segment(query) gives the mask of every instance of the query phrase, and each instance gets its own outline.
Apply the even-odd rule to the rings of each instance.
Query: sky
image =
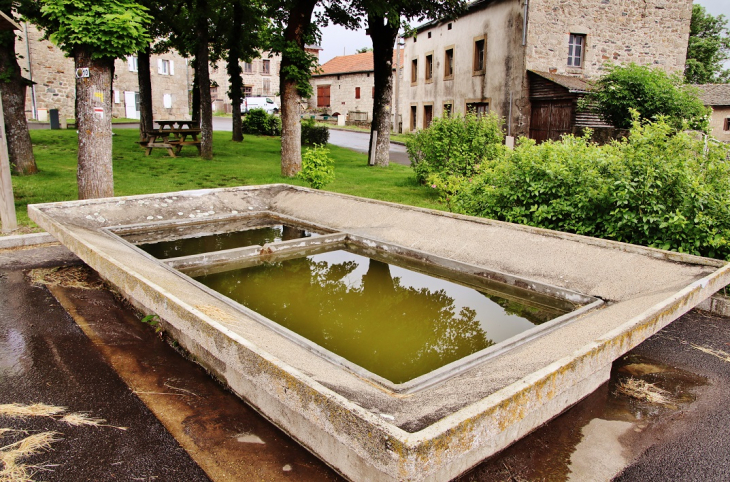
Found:
[[[357,49],[372,46],[371,40],[365,33],[364,28],[356,31],[348,30],[340,26],[332,25],[323,29],[322,34],[322,45],[323,49],[320,53],[320,62],[324,63],[334,57],[340,55],[350,55],[356,53]],[[709,13],[716,16],[722,14],[730,20],[730,0],[699,0],[694,3],[704,6]]]

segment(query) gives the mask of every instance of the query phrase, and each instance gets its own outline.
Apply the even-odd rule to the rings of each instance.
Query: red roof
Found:
[[[371,72],[374,70],[373,63],[373,52],[366,52],[358,54],[341,56],[334,57],[327,62],[320,66],[315,75],[329,75],[359,72]],[[394,51],[394,60],[396,55]]]

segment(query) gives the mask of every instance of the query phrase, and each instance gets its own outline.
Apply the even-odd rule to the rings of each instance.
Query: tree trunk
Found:
[[[200,93],[198,75],[197,68],[197,64],[193,58],[191,64],[193,71],[192,101],[192,119],[200,123]]]
[[[196,64],[197,76],[200,98],[200,107],[201,139],[200,150],[202,158],[209,160],[213,158],[212,147],[212,101],[210,89],[209,66],[209,34],[206,14],[198,14],[196,57]],[[201,1],[198,4],[199,12],[206,12],[207,8],[207,1]]]
[[[20,67],[17,61],[15,49],[15,34],[11,31],[0,32],[0,76],[1,82],[3,110],[5,118],[6,132],[9,156],[9,160],[15,172],[21,175],[34,174],[38,172],[32,149],[32,145],[28,129],[25,111],[26,90],[28,81],[22,77]]]
[[[395,22],[395,26],[389,24],[384,17],[368,13],[368,20],[369,34],[373,43],[374,79],[374,89],[373,110],[369,150],[372,151],[372,140],[373,132],[377,132],[374,162],[377,166],[385,167],[389,165],[392,90],[393,62],[394,45],[399,27],[399,22]],[[373,153],[369,151],[369,159]]]
[[[286,49],[282,54],[280,82],[282,131],[281,143],[282,147],[281,172],[284,177],[295,177],[301,170],[301,127],[299,107],[299,96],[296,80],[289,77],[286,73],[289,68],[296,68],[295,59],[291,58],[289,53]],[[289,44],[295,44],[299,49],[304,50],[304,35],[311,22],[312,12],[318,0],[303,0],[296,2],[291,10],[288,23],[284,33],[284,39]]]
[[[74,50],[75,69],[88,68],[90,77],[76,77],[76,117],[78,132],[78,168],[77,175],[79,200],[114,196],[112,158],[112,137],[111,120],[112,106],[110,93],[112,88],[113,59],[92,59],[90,50],[79,47]]]
[[[150,65],[150,58],[151,50],[149,46],[138,52],[138,76],[140,100],[140,140],[146,140],[147,135],[153,128],[153,116],[152,95]]]
[[[240,64],[240,33],[243,23],[243,10],[240,2],[236,2],[233,7],[231,35],[229,46],[228,64],[227,68],[230,79],[230,96],[232,108],[232,141],[239,142],[243,141],[241,109],[243,90],[242,70]]]

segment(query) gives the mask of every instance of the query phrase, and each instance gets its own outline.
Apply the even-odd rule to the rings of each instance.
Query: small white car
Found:
[[[265,110],[268,114],[278,114],[279,108],[274,101],[274,100],[268,97],[247,97],[243,99],[241,107],[243,113],[246,113],[254,109],[261,109]]]

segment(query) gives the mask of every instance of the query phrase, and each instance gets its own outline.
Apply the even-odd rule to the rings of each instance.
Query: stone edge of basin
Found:
[[[184,314],[185,303],[169,295],[164,302],[176,301],[164,318],[172,325],[173,336],[209,369],[272,421],[346,477],[357,480],[373,478],[393,480],[444,480],[457,476],[531,431],[593,391],[609,377],[612,362],[725,285],[730,277],[728,265],[694,283],[579,350],[456,412],[415,433],[405,432],[269,355],[199,311]],[[44,211],[44,205],[32,205],[28,207],[32,218],[113,284],[124,289],[140,282],[102,253],[95,252],[72,232],[56,224]],[[595,244],[674,261],[720,267],[722,262],[608,241],[520,226],[515,228],[570,239],[588,240]],[[154,302],[155,292],[136,300],[142,309],[156,311],[161,305]],[[404,207],[434,214],[451,216],[481,222],[472,218],[418,208]],[[268,185],[245,189],[273,188]],[[291,188],[307,192],[306,188]]]

